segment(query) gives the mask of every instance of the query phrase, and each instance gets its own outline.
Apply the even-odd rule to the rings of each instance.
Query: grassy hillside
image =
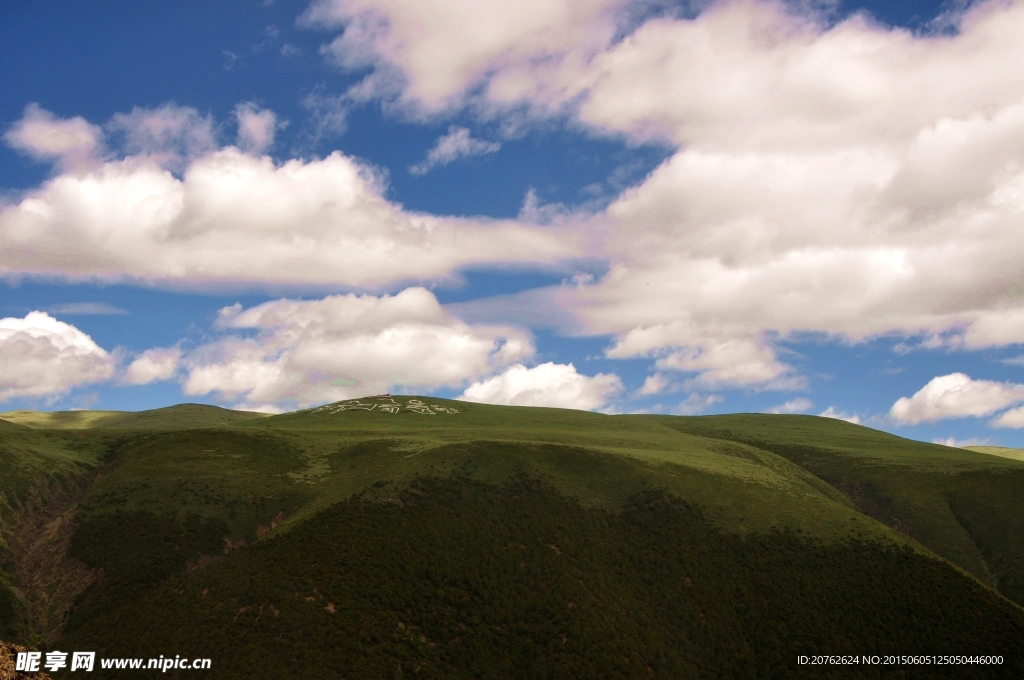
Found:
[[[838,646],[843,620],[857,620],[860,644],[871,646],[879,630],[912,629],[937,613],[939,591],[956,603],[940,615],[956,624],[935,636],[955,636],[962,649],[1009,644],[1021,611],[993,592],[1024,602],[1021,487],[1024,463],[1009,458],[915,442],[834,420],[801,416],[612,416],[576,411],[492,406],[416,397],[378,397],[270,417],[191,404],[139,413],[2,414],[22,424],[0,428],[0,448],[14,474],[0,476],[0,490],[8,502],[8,535],[31,535],[25,527],[57,526],[50,540],[10,547],[6,611],[0,590],[0,625],[18,640],[32,633],[65,646],[108,637],[112,649],[129,650],[140,640],[212,645],[246,617],[247,598],[265,599],[279,631],[305,626],[309,613],[287,610],[278,600],[296,584],[332,584],[339,599],[350,598],[346,616],[329,616],[343,631],[367,625],[366,662],[450,669],[477,665],[459,648],[395,642],[395,603],[387,601],[384,585],[361,594],[328,553],[309,554],[308,542],[366,554],[359,569],[401,591],[406,612],[442,611],[452,606],[452,564],[420,569],[389,536],[419,543],[412,555],[443,555],[447,549],[482,555],[454,570],[469,580],[491,579],[500,553],[484,539],[486,523],[461,534],[448,534],[452,516],[525,514],[510,531],[534,538],[520,541],[529,550],[564,517],[558,540],[571,543],[577,529],[594,545],[576,553],[580,561],[536,573],[515,592],[550,592],[554,583],[603,582],[610,590],[582,629],[594,641],[596,626],[628,646],[671,650],[647,664],[666,673],[711,671],[693,655],[716,659],[732,648],[746,673],[768,673],[775,651],[788,659],[796,643],[823,651]],[[685,624],[649,597],[671,597],[683,566],[703,561],[732,576],[707,581],[742,605],[714,635],[684,649],[660,637]],[[505,642],[492,646],[493,628],[469,634],[473,649],[498,649],[516,668],[547,653],[527,645],[507,592],[488,587],[474,595],[478,622],[493,618]],[[666,546],[665,531],[630,536],[626,522],[646,497],[675,508],[671,526],[693,539],[655,565],[649,560]],[[177,632],[143,613],[152,597],[186,617],[197,591],[212,614]],[[852,602],[877,600],[879,583],[899,601],[884,620]],[[269,556],[281,564],[284,585],[254,585]],[[402,624],[437,631],[469,622],[462,614]],[[256,620],[246,656],[278,645]],[[418,504],[416,489],[469,504]],[[304,640],[301,654],[314,654],[332,634]],[[747,635],[747,630],[776,631],[768,648]],[[998,624],[963,631],[977,611]],[[49,504],[17,501],[65,487]],[[920,651],[926,639],[903,631],[897,639]],[[934,557],[935,553],[975,575],[991,591]],[[594,652],[577,644],[564,653],[579,662]],[[782,587],[764,585],[762,557]],[[826,606],[838,613],[830,624],[814,612]],[[580,669],[568,660],[556,674],[568,676]],[[28,601],[53,603],[44,615]],[[555,604],[538,595],[539,612]],[[478,506],[488,496],[495,500],[485,513]],[[66,621],[63,615],[74,596],[78,601]],[[220,658],[243,662],[220,647]],[[808,642],[816,629],[834,631]]]
[[[104,648],[111,654],[148,657],[157,649],[213,659],[217,678],[728,678],[794,678],[796,655],[885,653],[896,648],[912,655],[985,649],[1008,660],[1001,667],[943,668],[910,677],[1012,678],[1024,673],[1024,613],[946,565],[905,548],[857,543],[827,545],[788,533],[738,535],[714,529],[694,508],[660,491],[637,494],[617,513],[581,506],[543,484],[522,480],[497,486],[453,478],[416,481],[391,503],[344,502],[292,530],[157,587],[134,603],[71,627],[64,648]],[[857,677],[892,677],[893,668],[857,668]],[[851,677],[850,670],[817,669],[813,677]],[[128,670],[96,677],[130,677]]]
[[[334,406],[281,415],[247,424],[247,428],[284,433],[301,440],[307,468],[298,474],[322,495],[308,510],[317,510],[360,490],[366,481],[387,480],[400,485],[419,475],[459,471],[484,481],[499,481],[520,472],[545,478],[557,489],[593,506],[616,507],[645,484],[660,485],[703,506],[711,519],[738,531],[766,530],[773,526],[789,526],[830,540],[860,534],[900,539],[857,513],[841,493],[778,455],[738,443],[685,434],[659,423],[573,410],[494,406],[411,397],[362,401],[363,405],[390,405],[398,411],[339,410]]]
[[[964,449],[980,453],[1018,460],[1024,461],[1024,449],[992,446],[966,446]]]
[[[98,411],[85,410],[58,412],[14,411],[0,413],[1,420],[37,429],[69,430],[100,429],[149,430],[191,429],[231,425],[248,420],[265,416],[261,413],[236,411],[208,405],[196,404],[182,404],[164,408],[136,412]]]
[[[93,411],[85,410],[58,412],[42,412],[27,410],[0,412],[0,419],[6,422],[36,429],[88,429],[101,426],[107,421],[124,416],[124,412],[112,411]]]
[[[650,418],[686,433],[745,443],[780,455],[843,491],[863,513],[917,540],[1016,601],[1024,603],[1024,493],[1024,461],[909,440],[842,421],[804,416],[777,416],[750,414],[693,418]]]

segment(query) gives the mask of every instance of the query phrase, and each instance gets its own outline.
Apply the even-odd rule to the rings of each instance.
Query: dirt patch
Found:
[[[258,539],[262,538],[282,522],[285,516],[285,512],[281,510],[271,519],[269,523],[260,525],[257,529],[256,534]]]
[[[239,537],[237,539],[230,536],[225,536],[224,539],[225,546],[224,547],[224,554],[240,548],[244,548],[247,544],[244,538]]]

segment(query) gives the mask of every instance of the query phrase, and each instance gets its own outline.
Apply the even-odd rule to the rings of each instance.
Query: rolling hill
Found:
[[[2,538],[0,638],[139,656],[202,650],[220,665],[216,677],[338,677],[796,677],[796,654],[1003,653],[1003,666],[958,668],[955,677],[1017,677],[1024,672],[1024,499],[1024,461],[912,441],[843,422],[805,416],[761,415],[670,417],[479,405],[425,397],[381,396],[269,417],[191,404],[139,413],[0,414],[24,426],[0,428]],[[857,677],[884,677],[890,669],[863,667]]]
[[[19,411],[0,412],[0,421],[38,429],[81,430],[90,429],[125,429],[129,430],[148,429],[162,430],[203,428],[229,425],[266,416],[261,413],[238,411],[200,404],[182,404],[164,408],[135,412],[81,410],[58,412]]]
[[[965,446],[964,449],[976,452],[1018,460],[1024,460],[1024,449],[992,446]]]

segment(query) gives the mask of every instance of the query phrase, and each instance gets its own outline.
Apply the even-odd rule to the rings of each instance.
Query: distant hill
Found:
[[[9,422],[37,429],[87,429],[100,426],[123,415],[123,412],[113,411],[97,411],[81,410],[58,412],[50,412],[23,410],[19,411],[0,412],[0,419]]]
[[[169,407],[135,412],[82,410],[57,412],[13,411],[0,413],[0,419],[37,429],[123,429],[127,430],[150,429],[162,430],[200,428],[235,424],[250,419],[266,417],[261,413],[238,411],[203,404],[182,404]]]
[[[1024,531],[1024,461],[904,439],[841,421],[805,416],[747,414],[698,417],[611,415],[560,409],[493,406],[424,397],[383,395],[269,417],[192,404],[136,413],[2,414],[28,427],[0,427],[0,543],[0,638],[24,642],[34,633],[56,648],[96,648],[110,654],[141,655],[202,648],[222,664],[217,677],[651,677],[787,677],[797,653],[887,653],[896,642],[907,654],[982,649],[1024,659]],[[975,670],[955,677],[1022,677],[1024,666]],[[317,657],[329,659],[316,673],[308,669]]]
[[[1024,461],[1024,449],[990,446],[965,446],[964,449],[990,455],[998,456],[1011,459]]]

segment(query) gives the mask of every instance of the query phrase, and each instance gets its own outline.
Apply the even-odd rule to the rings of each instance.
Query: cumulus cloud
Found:
[[[152,348],[144,352],[128,366],[122,379],[122,384],[133,385],[143,385],[172,378],[177,371],[182,354],[181,350],[177,348]]]
[[[1021,63],[1020,37],[1024,32],[1024,5],[988,4],[966,13],[955,36],[916,36],[853,17],[832,27],[785,12],[778,3],[717,3],[693,19],[660,18],[645,23],[629,37],[595,57],[581,83],[581,119],[599,127],[625,132],[638,139],[664,138],[682,146],[639,186],[624,193],[605,213],[612,269],[599,284],[577,292],[575,308],[589,330],[619,335],[610,356],[662,355],[661,366],[700,371],[698,379],[714,384],[799,386],[799,376],[777,357],[779,340],[809,332],[857,340],[884,334],[937,336],[947,345],[972,348],[1024,342],[1024,312],[1017,265],[1024,248],[1017,224],[1024,209],[1024,75],[1013,64]]]
[[[42,311],[32,311],[23,318],[0,318],[0,402],[21,397],[58,397],[79,386],[108,380],[114,372],[114,361],[110,354],[97,345],[92,338],[75,327],[55,319]]]
[[[915,424],[953,418],[986,416],[1013,404],[1024,400],[1024,385],[972,379],[964,373],[954,373],[935,377],[911,397],[903,397],[896,401],[890,410],[890,415],[898,422]],[[1014,422],[1014,416],[1005,413],[1002,425]]]
[[[933,439],[932,443],[938,444],[949,447],[958,448],[963,448],[968,446],[989,445],[991,444],[991,440],[987,439],[967,438],[969,439],[957,439],[954,437],[948,437],[944,439],[940,438]]]
[[[155,145],[144,154],[106,163],[88,173],[58,175],[14,205],[0,206],[0,274],[39,274],[75,279],[140,280],[202,284],[213,282],[380,285],[402,280],[444,278],[466,265],[513,262],[552,262],[575,253],[574,239],[563,231],[495,220],[442,217],[407,211],[385,199],[381,178],[371,169],[337,152],[318,160],[291,160],[281,164],[228,147],[192,159],[180,178],[161,165],[167,159],[155,150],[166,140],[181,140],[181,129],[133,114],[143,143],[152,138]]]
[[[676,154],[581,228],[605,237],[601,250],[611,268],[600,281],[573,291],[553,291],[590,333],[616,336],[609,357],[657,356],[660,369],[694,374],[693,388],[744,387],[801,388],[799,372],[780,359],[780,342],[809,333],[855,341],[882,335],[934,338],[941,345],[968,349],[1024,343],[1024,298],[1018,264],[1024,254],[1024,240],[1018,227],[1024,208],[1024,3],[981,2],[946,17],[954,31],[919,35],[873,22],[860,13],[833,24],[800,4],[742,0],[706,4],[693,16],[662,14],[641,20],[625,3],[597,0],[563,0],[541,3],[477,3],[447,0],[319,0],[304,20],[345,29],[326,51],[347,69],[368,68],[392,87],[376,90],[429,114],[463,107],[486,116],[524,107],[533,115],[568,115],[597,130],[676,145]]]
[[[181,172],[191,160],[204,156],[217,148],[217,136],[214,122],[211,116],[201,114],[194,108],[168,103],[156,108],[134,108],[128,113],[116,113],[106,125],[119,149],[124,153],[143,158],[176,172]]]
[[[797,389],[807,382],[783,354],[785,341],[809,336],[855,341],[881,336],[927,340],[920,345],[972,349],[1024,343],[1024,293],[1019,264],[1024,256],[1024,50],[1024,3],[980,2],[951,18],[954,31],[932,35],[885,27],[859,15],[832,24],[792,9],[798,5],[750,0],[704,4],[692,15],[664,13],[645,18],[617,0],[568,0],[482,3],[458,0],[317,0],[302,21],[343,30],[324,51],[342,67],[370,73],[356,88],[328,102],[324,119],[340,130],[348,107],[377,96],[424,115],[447,114],[458,108],[493,121],[504,112],[565,116],[600,133],[671,144],[677,151],[641,182],[594,216],[569,213],[557,229],[415,214],[387,201],[364,167],[343,155],[277,165],[230,149],[192,153],[180,177],[162,172],[147,150],[80,175],[61,175],[0,212],[0,272],[165,280],[381,285],[397,280],[446,276],[461,267],[499,262],[551,262],[560,257],[589,256],[605,260],[608,272],[597,281],[549,290],[550,308],[568,309],[579,332],[614,336],[609,357],[654,357],[659,373],[682,375],[684,389]]]
[[[4,140],[13,148],[24,153],[37,160],[56,162],[61,170],[72,172],[94,167],[103,147],[103,135],[101,129],[82,118],[59,119],[52,113],[43,109],[37,103],[31,103],[26,108],[21,119],[5,133]]]
[[[368,80],[388,80],[389,92],[397,90],[408,103],[426,111],[439,111],[463,99],[465,91],[480,84],[497,72],[504,74],[503,83],[514,82],[517,76],[532,80],[545,63],[568,61],[579,62],[610,41],[615,31],[614,12],[627,3],[622,0],[538,0],[482,3],[469,0],[442,1],[390,0],[316,0],[301,19],[305,24],[344,28],[344,32],[326,48],[326,53],[342,68],[353,71],[373,67]]]
[[[1007,411],[991,421],[991,424],[996,427],[1011,428],[1017,429],[1024,428],[1024,405]]]
[[[688,397],[671,410],[674,415],[697,415],[703,413],[716,404],[724,401],[724,396],[712,394],[690,393]]]
[[[457,399],[467,401],[494,404],[522,406],[536,406],[590,410],[600,408],[623,389],[621,381],[617,375],[600,373],[592,377],[578,373],[573,364],[559,364],[549,362],[530,368],[518,363],[498,375],[472,383]]]
[[[829,418],[841,420],[854,424],[861,424],[861,420],[859,416],[855,414],[851,414],[838,410],[833,406],[829,406],[826,410],[820,413],[819,416]]]
[[[769,408],[764,412],[772,414],[790,414],[805,413],[813,407],[813,403],[809,399],[803,398],[797,398]]]
[[[238,146],[245,152],[258,155],[264,153],[273,143],[275,134],[278,124],[275,112],[268,109],[262,109],[252,102],[246,102],[236,106],[234,112],[238,125]]]
[[[410,167],[410,172],[415,175],[422,175],[437,167],[446,165],[459,158],[490,154],[498,151],[501,147],[500,143],[490,142],[472,137],[468,128],[452,126],[447,134],[438,139],[435,144],[428,152],[424,160]]]
[[[515,328],[492,326],[471,326],[448,314],[426,288],[408,288],[395,296],[337,295],[317,300],[276,300],[246,309],[238,305],[221,310],[217,326],[228,332],[223,338],[197,348],[181,359],[186,372],[183,384],[186,395],[216,394],[225,399],[280,408],[279,402],[296,402],[301,405],[348,398],[400,387],[432,389],[457,386],[533,354],[531,338]]]
[[[673,388],[672,382],[663,374],[658,373],[653,375],[647,376],[643,384],[637,393],[637,396],[648,396],[662,393]]]

